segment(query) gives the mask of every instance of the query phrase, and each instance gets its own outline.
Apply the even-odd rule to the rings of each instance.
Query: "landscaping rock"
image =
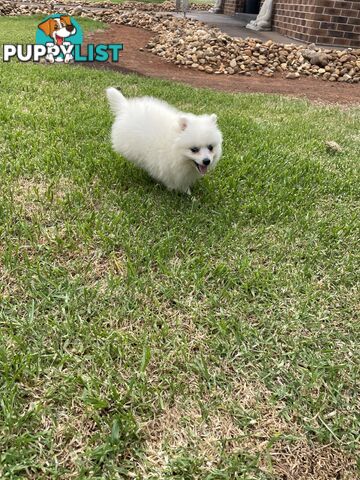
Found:
[[[286,75],[287,80],[288,79],[296,79],[300,77],[300,73],[296,72],[291,72]]]
[[[317,52],[311,57],[310,62],[312,65],[316,65],[321,67],[325,67],[329,62],[329,58],[327,54],[319,52]]]
[[[343,151],[342,147],[336,142],[334,141],[326,141],[325,144],[330,151],[334,152],[339,153]]]

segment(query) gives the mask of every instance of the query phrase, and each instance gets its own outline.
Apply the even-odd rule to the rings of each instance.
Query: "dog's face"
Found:
[[[44,33],[53,39],[56,45],[62,45],[63,41],[68,37],[76,33],[76,27],[72,24],[69,16],[65,15],[58,18],[51,18],[40,24],[38,26]]]
[[[180,135],[177,143],[177,147],[180,151],[185,161],[190,161],[198,173],[202,176],[206,174],[208,170],[214,168],[221,156],[222,150],[222,136],[220,131],[217,126],[217,118],[215,114],[212,115],[192,116],[186,116],[180,117],[179,122]]]

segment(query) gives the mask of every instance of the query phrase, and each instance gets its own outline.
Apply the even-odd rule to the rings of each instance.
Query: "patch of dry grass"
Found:
[[[283,413],[285,406],[282,402],[272,403],[271,394],[262,384],[235,380],[228,396],[219,390],[210,394],[210,398],[203,399],[207,405],[211,405],[215,397],[221,397],[218,408],[209,410],[205,420],[199,404],[189,398],[183,397],[164,409],[159,415],[144,426],[146,438],[146,459],[147,469],[143,471],[144,477],[159,478],[166,468],[169,459],[175,456],[181,450],[195,452],[203,461],[203,470],[219,466],[224,453],[235,455],[246,451],[258,459],[257,463],[259,470],[277,479],[292,480],[327,480],[331,479],[354,480],[358,479],[355,459],[330,444],[322,445],[308,438],[303,428],[299,426],[295,418],[285,419]],[[234,406],[242,411],[244,416],[250,416],[254,419],[246,426],[242,426],[238,419],[231,413]]]
[[[74,184],[71,179],[64,177],[59,177],[56,181],[51,182],[43,177],[20,177],[11,187],[11,192],[10,192],[15,209],[26,219],[30,221],[34,219],[34,217],[50,215],[57,204],[63,201],[66,197],[74,188]]]
[[[125,278],[127,273],[126,258],[122,252],[112,252],[107,256],[99,249],[79,246],[78,250],[63,252],[55,257],[53,261],[54,267],[61,268],[66,272],[70,279],[80,278],[84,282],[91,288],[97,288],[100,292],[104,292],[107,287],[108,281],[111,276],[115,276],[118,278]]]

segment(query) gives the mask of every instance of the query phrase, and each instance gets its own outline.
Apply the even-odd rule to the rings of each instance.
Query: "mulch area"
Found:
[[[285,79],[279,74],[272,78],[262,77],[255,73],[251,77],[236,75],[221,75],[209,74],[169,63],[159,57],[145,50],[145,46],[155,33],[143,29],[119,25],[110,25],[107,30],[90,33],[85,37],[84,44],[91,43],[124,43],[124,48],[119,63],[100,63],[94,62],[88,65],[98,68],[108,68],[116,70],[122,73],[136,73],[144,76],[153,77],[185,83],[197,87],[201,87],[230,92],[263,93],[280,94],[304,98],[321,103],[360,104],[360,85],[351,85],[343,83],[331,83],[317,79],[304,77],[294,80]]]

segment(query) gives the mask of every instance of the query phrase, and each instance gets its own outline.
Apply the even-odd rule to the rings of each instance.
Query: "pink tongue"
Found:
[[[61,37],[57,35],[56,36],[57,44],[60,45],[62,45],[63,41],[63,37]]]
[[[203,165],[198,165],[198,168],[201,175],[204,175],[207,171],[207,166]]]

